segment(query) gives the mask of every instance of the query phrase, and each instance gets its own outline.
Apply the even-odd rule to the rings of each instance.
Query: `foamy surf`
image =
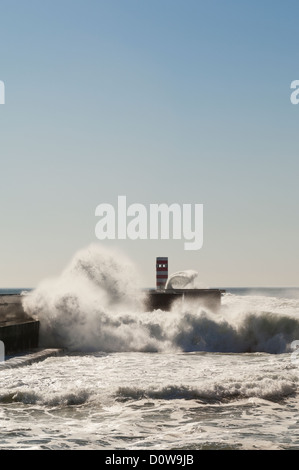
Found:
[[[273,374],[273,376],[267,377],[259,375],[250,377],[250,379],[243,377],[243,379],[229,380],[210,381],[206,379],[206,383],[199,387],[183,385],[167,385],[159,388],[152,386],[147,389],[135,387],[120,387],[117,391],[116,398],[120,400],[193,400],[204,404],[223,403],[252,398],[256,398],[273,401],[278,401],[295,395],[298,387],[298,380],[296,375],[288,377],[278,377]]]
[[[0,416],[1,420],[0,449],[104,449],[108,450],[161,449],[187,449],[253,448],[254,442],[257,448],[298,448],[297,425],[299,421],[298,404],[298,368],[292,364],[289,354],[275,355],[271,354],[165,353],[152,354],[136,352],[118,353],[74,353],[50,358],[25,367],[0,371],[1,386],[0,399]]]

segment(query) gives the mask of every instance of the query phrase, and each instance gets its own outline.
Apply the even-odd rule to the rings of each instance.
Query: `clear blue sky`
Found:
[[[298,250],[299,228],[298,206],[299,196],[299,107],[290,103],[290,82],[298,78],[299,4],[296,0],[15,0],[0,0],[0,78],[6,85],[6,104],[0,106],[0,209],[0,287],[36,286],[43,278],[58,274],[78,249],[95,241],[95,207],[102,202],[116,203],[118,195],[126,195],[129,203],[204,203],[204,245],[200,251],[184,251],[182,241],[109,241],[105,245],[121,247],[138,265],[148,287],[155,284],[155,256],[169,256],[170,272],[185,269],[197,269],[201,281],[211,286],[299,286],[299,261]]]

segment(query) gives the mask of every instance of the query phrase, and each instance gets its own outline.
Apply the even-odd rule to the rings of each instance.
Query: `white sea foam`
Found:
[[[142,295],[141,286],[137,283],[141,276],[138,276],[132,263],[120,253],[112,253],[97,245],[91,245],[86,249],[78,252],[69,265],[59,277],[43,281],[34,291],[23,298],[23,305],[26,312],[39,319],[41,323],[40,340],[42,346],[53,347],[64,347],[77,350],[92,350],[96,349],[109,350],[121,350],[129,348],[134,349],[134,343],[144,342],[143,338],[138,339],[138,335],[133,334],[131,326],[132,320],[128,314],[141,309]]]
[[[67,268],[57,278],[44,281],[31,293],[23,297],[23,304],[26,312],[37,317],[41,323],[41,347],[62,347],[78,351],[198,351],[221,352],[257,352],[282,353],[288,351],[292,341],[299,339],[299,299],[281,299],[259,296],[247,296],[224,295],[221,311],[217,313],[210,312],[197,301],[189,302],[176,302],[170,312],[155,311],[151,312],[144,311],[142,286],[135,281],[141,278],[131,261],[121,254],[109,251],[98,245],[92,245],[77,253]],[[190,281],[194,273],[187,276]]]
[[[196,387],[188,385],[168,385],[158,388],[154,386],[144,389],[137,387],[120,387],[117,392],[116,396],[120,399],[131,399],[135,400],[140,399],[173,400],[183,399],[186,400],[198,400],[203,403],[216,403],[247,398],[258,398],[270,400],[280,400],[296,393],[298,386],[297,381],[291,378],[266,377],[259,374],[255,376],[251,376],[250,380],[242,378],[244,380],[238,379],[219,379],[211,381],[207,380],[201,387]]]
[[[289,354],[275,355],[261,353],[253,354],[169,353],[154,354],[130,352],[115,353],[71,353],[46,359],[28,366],[0,371],[1,386],[0,397],[0,414],[1,420],[0,449],[27,449],[33,447],[39,449],[149,449],[190,449],[232,447],[252,448],[254,442],[265,448],[269,447],[298,448],[298,368],[291,363]]]

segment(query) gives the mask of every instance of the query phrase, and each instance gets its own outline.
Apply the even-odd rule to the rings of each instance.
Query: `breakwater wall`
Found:
[[[192,301],[197,303],[203,307],[216,312],[221,308],[221,297],[224,291],[219,289],[175,289],[157,290],[153,289],[148,291],[147,295],[146,306],[148,310],[152,310],[159,309],[169,311],[174,302],[180,301],[185,302]]]
[[[36,348],[38,347],[39,335],[39,321],[27,315],[24,311],[22,306],[21,295],[0,295],[0,340],[4,343],[5,349],[5,355],[11,354]]]

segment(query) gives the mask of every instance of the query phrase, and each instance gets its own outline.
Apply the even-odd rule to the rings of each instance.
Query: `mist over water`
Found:
[[[40,338],[41,346],[50,347],[63,347],[73,350],[83,351],[96,350],[120,350],[134,349],[135,338],[131,326],[132,320],[129,315],[141,309],[143,296],[139,281],[140,277],[136,272],[132,263],[121,253],[113,253],[97,245],[92,245],[77,253],[59,277],[43,281],[34,291],[23,298],[23,304],[25,311],[38,318],[41,324]]]
[[[45,280],[32,292],[23,297],[24,311],[40,319],[40,347],[63,347],[71,351],[140,352],[204,351],[211,352],[257,352],[278,353],[289,352],[291,341],[299,339],[299,300],[254,295],[242,296],[227,294],[223,296],[221,312],[214,313],[202,307],[198,301],[188,302],[178,301],[169,313],[159,310],[151,312],[145,311],[141,277],[132,262],[121,253],[108,250],[100,245],[92,245],[77,253],[63,272],[57,278]]]

